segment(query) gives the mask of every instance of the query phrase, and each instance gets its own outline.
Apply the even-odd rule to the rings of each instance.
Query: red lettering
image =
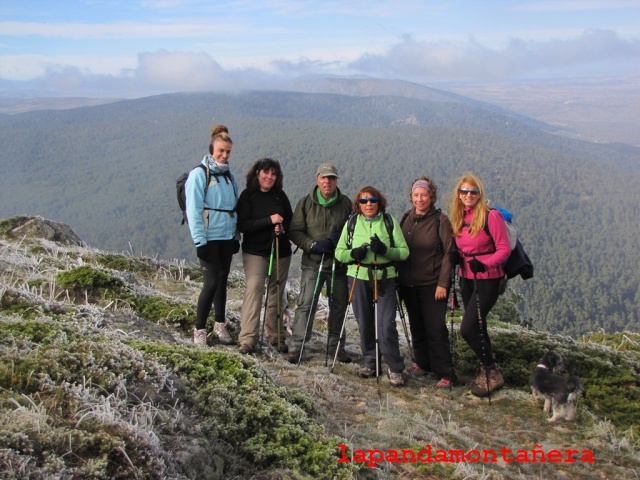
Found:
[[[351,461],[350,459],[346,457],[346,446],[345,444],[341,444],[337,446],[341,451],[341,457],[338,461],[338,463],[350,463]]]
[[[550,450],[547,455],[547,457],[550,462],[557,463],[562,461],[562,453],[558,450]]]
[[[402,450],[402,463],[410,462],[411,463],[415,463],[416,461],[416,455],[414,451],[412,450]],[[408,456],[412,457],[408,460],[407,461],[407,456]]]
[[[475,463],[479,461],[480,461],[481,456],[479,451],[475,450],[471,450],[467,453],[466,457],[469,462]]]
[[[546,459],[544,451],[542,449],[542,445],[537,444],[533,446],[532,455],[532,459],[531,461],[536,464],[538,460],[537,460],[536,456],[537,454],[540,458],[540,462],[542,463],[546,463]]]
[[[512,458],[508,458],[507,455],[512,452],[512,451],[505,446],[503,446],[501,450],[502,459],[507,463],[511,463],[515,460]]]
[[[436,454],[435,461],[439,463],[445,463],[448,461],[447,456],[447,452],[444,450],[437,449],[439,450],[436,450]]]
[[[595,459],[593,456],[593,452],[590,450],[583,450],[582,454],[581,459],[582,462],[591,463],[595,463]]]
[[[419,451],[418,456],[418,460],[423,463],[432,463],[432,458],[431,445],[429,444],[425,444],[426,449],[423,449]],[[424,460],[423,458],[423,454],[426,454],[426,458]]]
[[[450,454],[449,461],[459,463],[463,463],[466,461],[465,458],[465,452],[462,450],[450,450],[449,452]]]
[[[385,460],[389,463],[398,463],[399,459],[397,450],[393,449],[388,451],[385,457]]]
[[[483,463],[493,462],[491,463],[493,463],[497,462],[497,458],[496,453],[494,450],[483,450]],[[491,460],[489,460],[489,456],[491,456]]]
[[[368,450],[369,454],[369,462],[367,466],[370,468],[373,468],[377,466],[377,463],[381,463],[380,462],[385,459],[384,454],[381,450]]]
[[[567,456],[565,460],[565,463],[576,463],[576,459],[572,457],[573,454],[577,454],[580,452],[577,450],[565,450],[565,452]]]
[[[353,462],[360,463],[364,463],[368,460],[367,459],[366,455],[363,450],[354,450]]]

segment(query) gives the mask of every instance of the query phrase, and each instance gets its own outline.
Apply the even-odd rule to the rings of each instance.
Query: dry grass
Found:
[[[436,378],[410,378],[404,388],[393,388],[386,377],[362,380],[355,375],[359,359],[358,334],[354,318],[347,317],[347,350],[357,362],[337,365],[331,374],[332,357],[325,363],[327,303],[321,299],[313,337],[305,347],[305,361],[299,366],[289,364],[284,356],[266,348],[253,359],[278,384],[293,392],[303,392],[313,400],[318,420],[330,435],[339,436],[350,452],[377,450],[384,452],[410,450],[417,452],[426,448],[463,451],[507,449],[531,456],[531,451],[572,450],[592,452],[596,463],[534,462],[529,461],[400,463],[382,461],[370,467],[364,466],[352,474],[356,478],[493,478],[516,479],[577,478],[638,478],[640,474],[637,432],[621,430],[581,405],[576,423],[548,424],[542,411],[525,388],[507,387],[487,400],[470,396],[468,384],[473,375],[461,372],[461,384],[450,391],[435,389]],[[61,443],[62,456],[79,454],[71,429],[125,430],[131,438],[140,438],[146,449],[164,462],[165,478],[188,478],[175,462],[190,448],[204,449],[193,427],[198,421],[191,410],[158,401],[158,388],[167,399],[180,393],[180,381],[158,363],[150,378],[158,379],[160,386],[136,385],[122,379],[109,394],[99,394],[90,379],[68,383],[65,396],[77,404],[72,416],[66,419],[63,430],[55,413],[61,404],[41,392],[8,396],[5,389],[0,414],[3,434],[10,435],[15,448],[0,449],[0,471],[19,477],[48,478],[45,470],[56,471],[54,463],[34,474],[28,455],[16,454],[30,435],[46,435]],[[29,311],[44,321],[51,312],[72,312],[78,334],[99,332],[106,339],[136,338],[171,343],[189,343],[189,339],[137,316],[125,305],[114,302],[74,304],[55,284],[56,273],[88,263],[98,252],[79,247],[64,247],[44,240],[24,239],[19,242],[0,240],[0,298],[19,298],[31,306],[17,315],[5,310],[0,313],[2,323],[20,322]],[[154,271],[117,273],[137,295],[156,295],[182,302],[195,302],[200,282],[192,280],[185,262],[163,263],[154,261]],[[0,354],[25,355],[36,346],[17,338],[12,345],[3,344]],[[229,291],[229,317],[238,321],[242,297],[242,286]],[[141,478],[148,478],[122,445],[119,459]],[[301,478],[292,473],[260,471],[255,478]],[[88,460],[84,472],[100,471],[100,457]],[[404,334],[400,328],[403,353],[408,365],[410,357]],[[237,355],[236,347],[215,346],[215,350]],[[212,455],[212,472],[219,471],[220,456]],[[236,272],[234,281],[241,285],[241,272]],[[288,287],[294,295],[297,286],[293,280]],[[5,363],[4,372],[11,372],[11,366]],[[30,379],[14,379],[28,384]]]

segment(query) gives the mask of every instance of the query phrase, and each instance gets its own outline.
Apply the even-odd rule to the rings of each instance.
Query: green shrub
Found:
[[[121,280],[108,274],[108,273],[95,269],[89,266],[82,266],[69,270],[58,273],[57,278],[58,285],[63,288],[74,289],[89,289],[110,288],[119,287],[123,285]]]
[[[188,386],[187,393],[198,411],[202,430],[212,441],[221,441],[236,449],[257,469],[282,468],[302,472],[315,478],[347,477],[351,467],[337,463],[339,453],[337,445],[343,441],[337,437],[329,437],[322,427],[314,421],[313,402],[302,398],[302,394],[291,395],[283,388],[275,386],[263,370],[253,362],[236,355],[176,346],[135,342],[131,344],[146,353],[158,356],[160,360],[186,380]]]
[[[564,356],[570,375],[576,375],[581,378],[586,388],[585,404],[596,414],[611,421],[618,428],[640,428],[640,362],[634,348],[627,352],[615,350],[602,345],[607,343],[619,344],[620,334],[597,336],[602,344],[581,344],[568,337],[542,332],[534,332],[522,328],[514,327],[508,329],[490,328],[491,345],[495,357],[503,372],[506,384],[512,387],[529,390],[529,378],[540,358],[550,349]],[[455,343],[456,369],[462,373],[476,373],[478,361],[475,355],[460,337]]]

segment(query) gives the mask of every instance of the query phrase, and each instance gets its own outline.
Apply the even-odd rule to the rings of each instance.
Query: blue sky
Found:
[[[20,89],[62,95],[89,96],[139,96],[177,91],[236,91],[240,89],[280,88],[295,78],[306,75],[355,75],[404,80],[430,85],[452,82],[492,82],[598,76],[630,77],[640,73],[640,0],[542,0],[520,1],[492,0],[405,0],[399,1],[357,0],[267,0],[261,1],[155,0],[0,0],[0,95],[9,96]]]

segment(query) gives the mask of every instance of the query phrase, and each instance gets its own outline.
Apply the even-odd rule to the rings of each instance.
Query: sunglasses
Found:
[[[364,197],[359,199],[360,204],[367,204],[368,202],[375,203],[373,204],[378,203],[379,199],[378,197],[373,196],[368,198]]]
[[[460,189],[459,190],[459,194],[464,196],[465,195],[470,194],[474,196],[478,195],[481,192],[477,189],[473,189],[471,190],[462,188]]]

